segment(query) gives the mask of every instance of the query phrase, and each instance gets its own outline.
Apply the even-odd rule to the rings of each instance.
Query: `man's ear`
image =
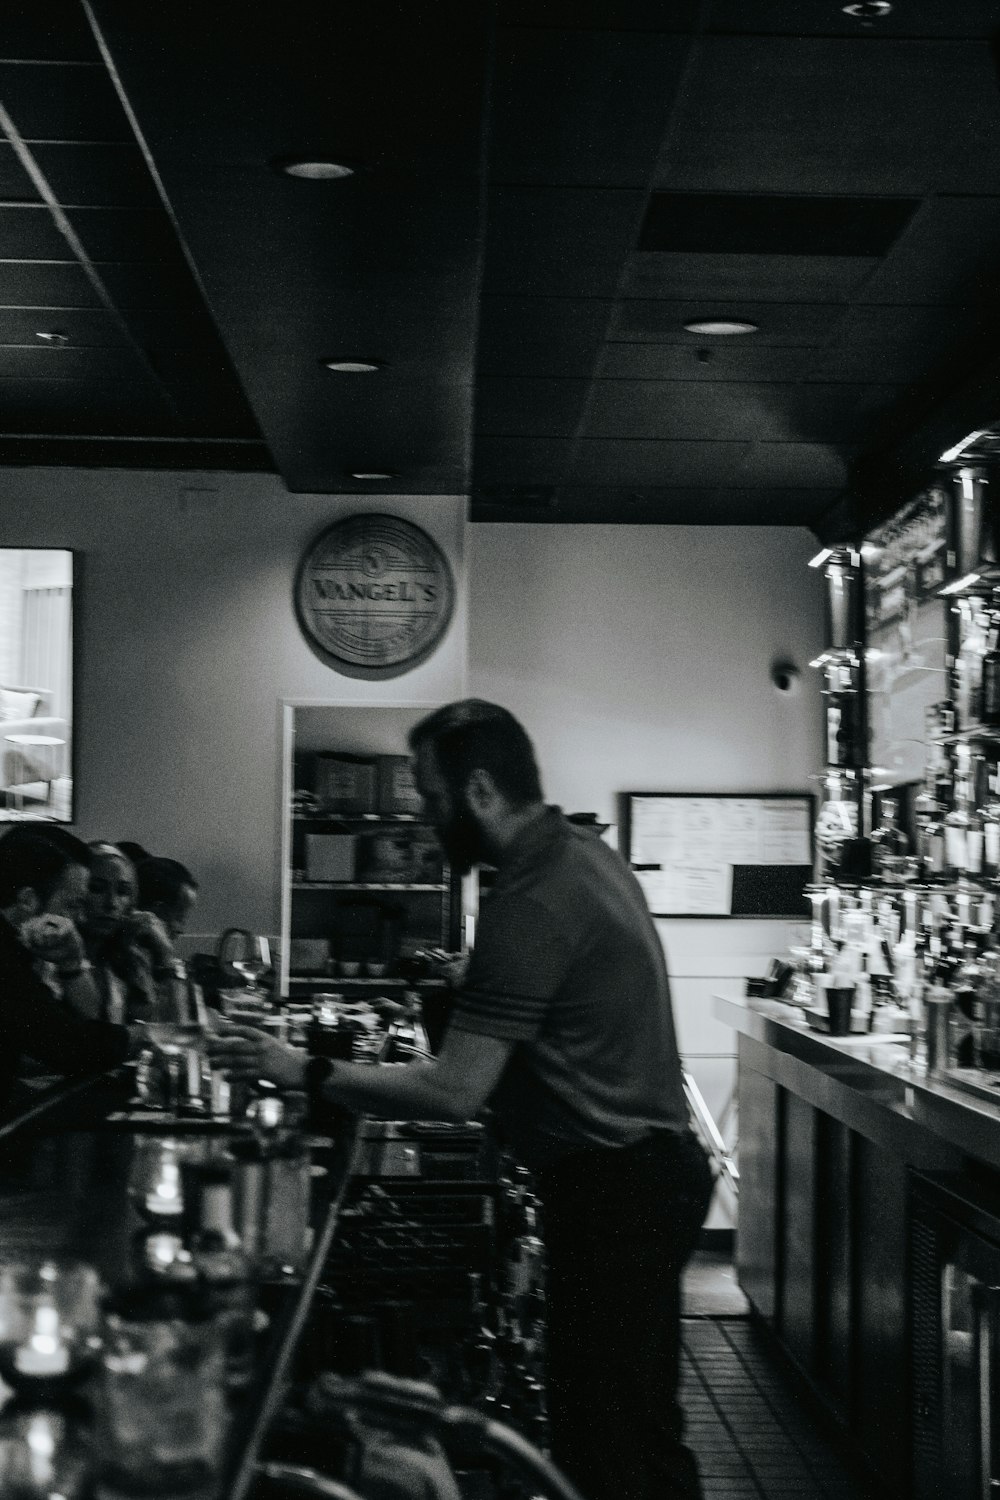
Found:
[[[17,889],[12,909],[15,915],[15,926],[17,921],[25,921],[39,914],[42,908],[41,898],[35,888],[28,886],[23,886]]]
[[[477,813],[489,812],[495,807],[500,794],[491,773],[483,768],[474,768],[470,774],[466,783],[466,794],[470,808]]]

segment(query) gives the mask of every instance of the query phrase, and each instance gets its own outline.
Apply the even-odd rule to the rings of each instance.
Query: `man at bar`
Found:
[[[479,862],[497,867],[493,889],[483,902],[474,950],[437,1059],[394,1069],[312,1058],[248,1031],[217,1043],[232,1068],[310,1090],[333,1104],[383,1118],[465,1120],[489,1105],[516,1153],[536,1174],[543,1205],[547,1256],[547,1393],[554,1458],[590,1500],[688,1500],[701,1494],[695,1459],[682,1442],[683,1418],[677,1400],[680,1276],[705,1214],[712,1186],[707,1157],[689,1129],[663,950],[640,887],[621,857],[544,803],[532,742],[519,722],[505,709],[476,699],[442,707],[415,726],[410,736],[418,788],[451,865],[463,873]]]
[[[73,1077],[104,1071],[127,1059],[132,1041],[128,1028],[88,1019],[57,999],[35,969],[38,958],[52,964],[63,995],[80,1006],[91,1005],[93,982],[77,926],[88,889],[89,852],[86,845],[63,830],[36,831],[19,825],[0,837],[0,1116],[8,1112],[21,1059],[27,1055],[57,1074]],[[41,925],[36,920],[45,914],[62,920]]]

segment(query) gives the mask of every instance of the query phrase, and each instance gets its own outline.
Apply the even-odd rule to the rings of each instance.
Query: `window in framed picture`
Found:
[[[74,554],[66,549],[1,547],[0,552],[0,823],[25,820],[67,823],[73,821],[73,618]]]

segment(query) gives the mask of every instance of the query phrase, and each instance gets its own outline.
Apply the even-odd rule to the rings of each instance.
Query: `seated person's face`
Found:
[[[163,923],[171,939],[175,939],[186,929],[189,917],[196,900],[196,891],[192,886],[184,884],[180,889],[175,900],[171,902],[151,902],[150,909]]]
[[[84,928],[88,933],[98,937],[109,937],[117,931],[134,907],[136,898],[136,882],[134,870],[130,862],[122,856],[100,855],[93,862],[90,869],[89,890],[85,905]]]
[[[89,872],[85,866],[73,863],[66,866],[45,902],[44,911],[49,914],[66,917],[78,926],[82,923],[86,911],[89,881]]]

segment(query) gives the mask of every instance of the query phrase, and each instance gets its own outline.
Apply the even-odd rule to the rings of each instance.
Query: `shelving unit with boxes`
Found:
[[[287,801],[282,902],[282,994],[299,1000],[326,989],[361,996],[410,988],[440,988],[436,981],[417,977],[415,957],[423,948],[461,949],[465,932],[462,881],[446,865],[414,785],[406,743],[407,730],[426,710],[380,707],[305,707],[293,708],[287,752]]]

